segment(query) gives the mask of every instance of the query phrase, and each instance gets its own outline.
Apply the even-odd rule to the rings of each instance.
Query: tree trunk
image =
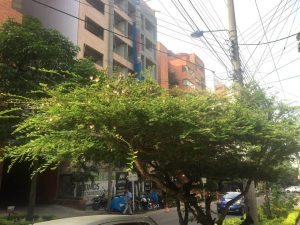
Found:
[[[253,224],[255,225],[259,225],[257,209],[256,195],[255,190],[254,182],[252,181],[250,185],[249,190],[245,197],[246,210],[247,216],[248,216],[253,220]]]
[[[4,169],[4,161],[0,161],[0,190],[1,192],[2,182],[4,174],[3,167]],[[0,143],[0,156],[2,157],[4,153],[3,147],[4,145],[4,143]]]
[[[270,203],[269,192],[269,186],[267,181],[264,186],[265,199],[266,213],[268,219],[272,219],[272,215]]]
[[[179,219],[179,224],[182,225],[188,225],[188,216],[189,214],[188,203],[184,203],[184,217],[183,217],[181,209],[181,205],[179,204],[181,204],[179,200],[177,200],[176,203],[177,211]]]
[[[190,210],[196,219],[198,223],[202,224],[203,225],[214,225],[216,220],[212,219],[211,215],[209,215],[205,214],[201,206],[199,206],[197,201],[195,197],[194,196],[194,200],[190,201]],[[210,213],[210,210],[209,211]]]
[[[2,182],[4,174],[3,168],[4,166],[4,162],[0,162],[0,193],[1,191]]]
[[[26,220],[31,221],[33,221],[34,217],[34,210],[36,202],[36,196],[37,180],[37,174],[36,174],[32,176],[31,181],[30,191],[29,198],[29,202],[27,212]]]

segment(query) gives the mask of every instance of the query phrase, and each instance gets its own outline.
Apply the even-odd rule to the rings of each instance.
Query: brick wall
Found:
[[[12,8],[12,1],[14,0],[0,0],[0,24],[4,22],[7,18],[13,18],[18,21],[21,21],[22,17],[22,14],[16,10]]]

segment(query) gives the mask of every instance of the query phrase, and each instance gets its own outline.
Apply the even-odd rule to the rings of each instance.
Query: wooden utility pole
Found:
[[[231,46],[232,57],[231,60],[233,68],[233,73],[234,71],[233,77],[234,81],[238,83],[239,85],[243,86],[243,78],[241,66],[241,63],[239,55],[239,50],[237,32],[235,14],[234,8],[234,4],[233,0],[228,0],[227,3],[228,7],[229,29],[229,38]],[[252,181],[248,192],[245,197],[246,207],[246,213],[248,213],[251,217],[254,222],[254,225],[259,225],[258,219],[257,208],[256,196],[254,182]]]

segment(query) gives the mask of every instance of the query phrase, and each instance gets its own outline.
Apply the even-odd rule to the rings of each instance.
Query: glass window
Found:
[[[99,52],[91,47],[85,44],[84,47],[84,57],[87,58],[91,58],[94,63],[100,66],[103,66],[103,54]]]
[[[85,17],[85,28],[92,33],[98,37],[102,39],[103,39],[104,33],[104,29],[99,25],[88,17]]]
[[[18,11],[21,11],[22,9],[22,0],[12,0],[12,8]]]
[[[105,4],[100,0],[87,0],[87,2],[100,12],[103,14],[104,14],[104,12]]]

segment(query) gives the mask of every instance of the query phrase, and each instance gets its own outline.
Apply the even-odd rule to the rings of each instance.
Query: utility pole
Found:
[[[113,53],[114,37],[114,33],[112,32],[114,29],[114,0],[109,0],[109,15],[108,13],[109,20],[108,39],[108,75],[111,76],[113,75]],[[110,211],[112,195],[112,181],[113,165],[114,164],[110,163],[108,169],[108,182],[107,207],[107,211]]]
[[[241,65],[239,54],[239,50],[237,34],[236,21],[235,17],[234,4],[233,0],[228,0],[227,3],[228,7],[229,27],[229,36],[231,51],[232,53],[231,60],[233,68],[234,75],[233,76],[233,80],[235,81],[242,86],[243,86],[243,78],[242,74]]]
[[[236,21],[235,17],[234,4],[233,0],[228,0],[227,3],[228,7],[229,29],[229,38],[232,50],[232,58],[231,60],[233,68],[234,73],[233,78],[235,82],[236,82],[241,86],[243,86],[243,77],[241,68],[241,64],[239,54],[239,50],[237,34]],[[257,210],[257,206],[255,190],[254,182],[252,181],[250,185],[249,190],[245,197],[246,209],[246,213],[251,216],[252,219],[254,223],[254,225],[259,225],[258,218]],[[246,181],[243,185],[245,186]]]

